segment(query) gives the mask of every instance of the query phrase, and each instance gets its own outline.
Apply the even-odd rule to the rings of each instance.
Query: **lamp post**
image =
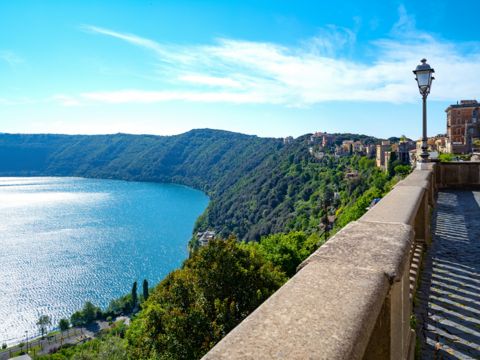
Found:
[[[426,63],[427,59],[422,59],[420,63],[413,72],[416,76],[416,80],[423,100],[423,123],[422,146],[422,152],[420,155],[420,164],[419,168],[424,169],[429,157],[427,139],[427,116],[426,103],[427,97],[430,92],[432,81],[435,78],[431,75],[434,73],[434,69],[430,67],[430,65]]]

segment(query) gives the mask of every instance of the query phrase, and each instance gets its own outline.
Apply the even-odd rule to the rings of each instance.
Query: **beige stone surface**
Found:
[[[409,252],[413,238],[413,232],[411,226],[403,224],[399,224],[389,223],[385,224],[379,223],[353,222],[343,229],[302,263],[300,268],[311,262],[324,262],[328,260],[334,259],[339,262],[346,261],[351,265],[360,268],[381,270],[391,279],[395,278],[400,273],[409,257]]]
[[[373,222],[386,223],[413,224],[418,209],[421,203],[425,189],[420,186],[397,186],[389,193],[376,205],[361,217],[359,221]]]

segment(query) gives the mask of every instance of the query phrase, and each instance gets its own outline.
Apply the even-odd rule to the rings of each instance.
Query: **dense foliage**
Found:
[[[173,272],[157,286],[143,306],[142,311],[127,331],[128,347],[131,357],[137,359],[194,359],[199,358],[278,288],[286,279],[284,273],[267,261],[255,249],[242,249],[234,239],[223,241],[213,241],[207,246],[194,253],[184,264],[182,268]]]
[[[181,135],[165,137],[118,134],[97,136],[36,135],[14,135],[0,134],[0,175],[67,175],[149,181],[174,182],[192,186],[205,191],[210,195],[211,201],[205,213],[198,219],[195,231],[214,230],[224,238],[232,234],[243,240],[258,240],[267,234],[302,230],[311,233],[318,231],[321,217],[325,215],[325,203],[330,210],[354,201],[369,188],[374,177],[381,177],[378,170],[366,166],[360,156],[335,156],[329,150],[321,161],[309,154],[309,136],[301,137],[285,146],[281,139],[271,139],[213,130],[194,130]],[[377,139],[361,135],[336,134],[336,142],[351,139],[372,143]],[[352,171],[360,171],[359,178],[345,180],[345,174]],[[324,195],[329,193],[338,195],[332,200]],[[379,183],[377,187],[382,190],[383,184]]]

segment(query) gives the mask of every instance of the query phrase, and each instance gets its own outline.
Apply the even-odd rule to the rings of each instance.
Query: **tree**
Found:
[[[51,326],[51,320],[49,316],[47,315],[41,315],[38,320],[36,324],[38,327],[41,333],[43,339],[45,333],[48,331],[48,327]]]
[[[264,256],[266,260],[270,261],[273,265],[277,266],[290,277],[294,275],[299,264],[313,252],[321,241],[318,234],[313,234],[309,236],[303,232],[293,232],[286,234],[275,234],[267,236],[261,239],[259,243],[254,242],[243,244],[241,245],[247,248],[252,247],[257,248],[260,253]]]
[[[137,289],[137,282],[136,280],[133,284],[131,292],[132,308],[133,309],[134,309],[136,305],[138,300]]]
[[[85,323],[83,316],[83,314],[81,311],[77,311],[73,313],[70,318],[70,322],[72,326],[83,326]]]
[[[398,165],[394,167],[394,171],[396,175],[405,176],[409,174],[411,170],[411,166],[407,165]]]
[[[392,151],[387,165],[387,169],[388,177],[391,178],[395,175],[395,169],[394,171],[395,166],[399,165],[399,163],[397,160],[397,153]]]
[[[143,293],[144,301],[146,301],[148,299],[149,295],[148,281],[145,278],[143,281]]]
[[[193,253],[180,269],[169,274],[155,289],[144,304],[142,310],[129,327],[126,336],[130,358],[139,359],[199,359],[215,344],[286,281],[286,276],[263,257],[254,247],[244,249],[234,238],[227,240],[213,240]]]
[[[69,319],[63,318],[61,320],[60,318],[59,325],[60,331],[63,332],[69,329],[70,325]]]
[[[87,301],[84,305],[83,309],[82,310],[83,317],[85,324],[88,324],[94,321],[97,317],[99,310],[98,308],[93,305],[90,301]]]

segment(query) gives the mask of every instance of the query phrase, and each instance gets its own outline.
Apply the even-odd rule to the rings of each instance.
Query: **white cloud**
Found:
[[[179,78],[180,81],[189,82],[194,84],[210,86],[217,87],[222,87],[239,88],[242,86],[240,82],[232,78],[211,76],[202,74],[197,74],[189,74],[181,75]]]
[[[218,102],[241,103],[262,103],[269,102],[259,94],[252,93],[212,92],[199,92],[177,91],[153,91],[131,90],[120,90],[118,91],[81,93],[82,98],[89,100],[115,104],[122,103],[152,103],[170,101],[183,101],[206,102]]]
[[[78,106],[81,104],[79,100],[72,96],[65,95],[61,94],[56,95],[52,96],[52,100],[59,103],[63,106],[69,107],[72,106]]]
[[[10,50],[1,50],[0,53],[0,60],[1,60],[7,63],[7,64],[11,66],[15,66],[17,65],[25,62],[25,60],[19,56],[14,52]]]
[[[295,47],[288,47],[280,44],[229,39],[219,39],[212,45],[178,46],[164,45],[150,39],[92,26],[83,26],[84,30],[118,39],[153,52],[158,60],[157,67],[151,72],[158,72],[171,86],[171,90],[147,91],[137,89],[87,92],[81,95],[81,99],[110,103],[149,103],[179,100],[179,101],[283,104],[287,106],[304,106],[327,101],[379,101],[396,103],[418,101],[418,95],[412,71],[422,57],[427,57],[436,71],[437,79],[434,83],[430,98],[436,100],[456,100],[460,98],[472,98],[480,94],[480,51],[477,43],[469,47],[437,38],[427,33],[416,30],[414,18],[401,6],[399,10],[399,21],[393,26],[390,38],[380,39],[369,44],[373,60],[367,62],[340,55],[352,53],[356,43],[356,33],[351,30],[329,25],[315,36]]]

